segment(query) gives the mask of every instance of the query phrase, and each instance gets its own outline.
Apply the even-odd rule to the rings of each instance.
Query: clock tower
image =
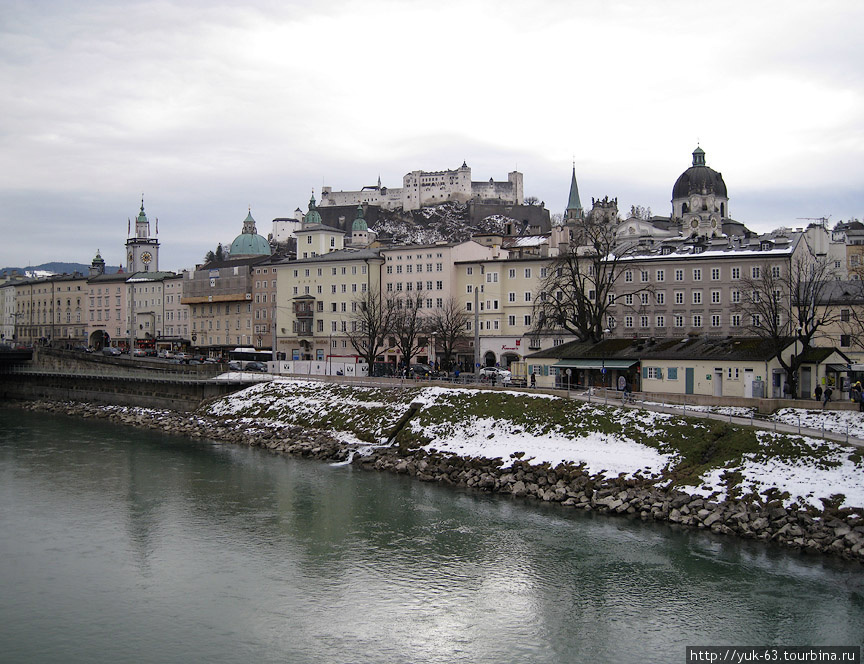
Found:
[[[131,274],[139,272],[158,272],[158,259],[159,243],[157,239],[150,237],[150,226],[149,221],[144,211],[143,198],[142,196],[141,207],[135,223],[134,235],[127,238],[126,249],[127,271]],[[131,220],[128,228],[131,233]]]

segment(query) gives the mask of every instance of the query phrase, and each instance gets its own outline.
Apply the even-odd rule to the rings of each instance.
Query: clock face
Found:
[[[142,263],[143,261],[146,265],[150,263],[152,259],[152,254],[146,251],[142,253],[141,257]]]

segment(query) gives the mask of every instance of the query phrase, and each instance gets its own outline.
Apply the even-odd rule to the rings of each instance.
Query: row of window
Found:
[[[624,270],[624,282],[633,283],[638,273],[640,283],[650,283],[650,270]],[[749,275],[751,279],[760,279],[762,275],[762,266],[754,265],[749,268]],[[703,273],[709,270],[700,267],[691,269],[692,281],[702,281]],[[745,269],[740,267],[730,267],[730,280],[740,280]],[[719,282],[722,278],[722,267],[710,268],[710,280]],[[685,268],[674,268],[674,281],[685,281]],[[657,268],[654,277],[654,282],[665,282],[666,270]],[[771,276],[775,278],[781,277],[782,271],[779,265],[771,266]]]
[[[634,294],[627,294],[623,296],[624,306],[633,306],[638,294],[638,304],[649,305],[652,295],[656,305],[666,305],[666,295],[664,291],[651,293],[645,292]],[[703,290],[693,290],[690,298],[693,305],[703,305]],[[686,291],[673,291],[673,297],[674,305],[685,305]],[[722,290],[713,290],[709,292],[711,304],[722,304]],[[742,291],[733,288],[730,292],[731,303],[738,304],[742,302]],[[759,302],[761,297],[760,291],[752,291],[749,295],[749,302]],[[609,293],[608,298],[609,305],[615,305],[618,301],[615,294]],[[781,290],[774,290],[774,298],[777,302],[782,296]],[[564,296],[560,291],[556,294],[559,300]],[[593,298],[593,290],[588,295]],[[528,296],[526,292],[526,301],[530,301]]]
[[[723,327],[722,314],[713,314],[706,316],[699,314],[693,314],[690,318],[690,327],[698,328],[704,326],[705,322],[710,320],[710,327]],[[647,315],[636,316],[628,315],[624,317],[624,328],[634,328],[637,320],[641,328],[650,328],[651,317]],[[687,317],[681,313],[670,316],[673,328],[684,328]],[[729,321],[731,327],[741,327],[745,318],[742,314],[731,314]],[[660,314],[654,317],[654,327],[664,329],[667,325],[667,315]],[[753,327],[761,327],[762,319],[757,313],[749,316],[749,325]],[[616,319],[610,316],[608,320],[610,327],[616,326]]]
[[[419,264],[413,265],[409,264],[404,266],[404,272],[409,274],[413,272],[422,273],[423,271],[423,264]],[[435,272],[443,272],[443,263],[435,263]],[[395,265],[395,274],[403,274],[403,265]],[[394,274],[394,266],[390,265],[386,265],[386,274]],[[425,272],[433,272],[433,263],[427,263]]]
[[[313,269],[316,271],[316,276],[322,277],[324,268],[305,268],[302,271],[304,277],[312,277],[311,273]],[[354,265],[350,267],[350,274],[354,275],[358,274],[358,267],[360,268],[359,273],[364,275],[367,274],[367,265],[364,264],[360,266]],[[343,265],[341,268],[334,267],[330,268],[332,277],[338,274],[345,275],[349,274],[348,267]],[[293,274],[294,278],[299,278],[301,270],[299,269],[294,269]],[[273,280],[273,288],[277,285]]]

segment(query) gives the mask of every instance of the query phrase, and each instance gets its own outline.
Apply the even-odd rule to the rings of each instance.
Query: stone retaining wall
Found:
[[[196,415],[69,402],[38,401],[19,404],[24,409],[46,411],[86,418],[102,418],[126,425],[158,429],[163,432],[197,438],[205,438],[258,447],[295,456],[330,461],[345,461],[352,457],[357,468],[410,475],[421,481],[434,482],[556,503],[566,507],[675,523],[684,526],[707,529],[713,532],[768,541],[807,552],[836,555],[864,563],[864,510],[827,506],[823,509],[785,507],[778,497],[752,495],[736,500],[714,501],[656,485],[656,480],[591,475],[578,465],[533,465],[516,457],[510,467],[502,468],[497,461],[479,458],[466,458],[420,449],[402,451],[396,446],[369,447],[342,443],[326,432],[262,421],[253,430],[247,422]]]

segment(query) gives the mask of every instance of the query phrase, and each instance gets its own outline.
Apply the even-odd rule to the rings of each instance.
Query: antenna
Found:
[[[823,228],[825,228],[831,216],[832,215],[820,217],[819,218],[807,217],[799,217],[795,219],[805,220],[818,221]]]

